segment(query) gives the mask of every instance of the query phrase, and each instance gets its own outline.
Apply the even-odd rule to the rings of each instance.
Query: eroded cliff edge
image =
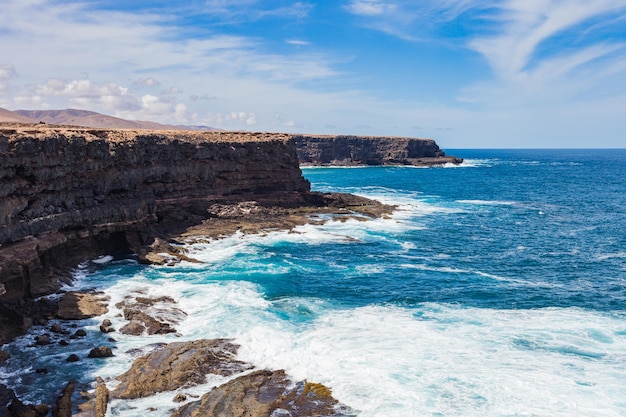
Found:
[[[5,126],[0,129],[0,319],[3,329],[10,329],[6,321],[30,320],[23,301],[54,291],[59,283],[57,278],[67,274],[67,269],[90,257],[121,251],[136,252],[152,238],[170,228],[181,230],[208,217],[207,206],[217,202],[260,198],[281,205],[302,204],[302,199],[309,195],[309,184],[301,175],[292,137],[276,134],[233,134],[225,132],[179,132],[112,130],[40,126]]]
[[[369,203],[352,196],[311,193],[308,181],[303,178],[299,165],[433,165],[462,162],[459,158],[446,156],[433,140],[408,138],[305,135],[292,135],[275,133],[172,131],[80,128],[65,126],[0,124],[0,325],[0,343],[23,331],[36,316],[29,302],[37,297],[54,292],[73,267],[87,259],[106,254],[139,254],[140,260],[155,261],[145,253],[151,248],[158,252],[176,251],[167,241],[175,236],[193,236],[229,233],[242,228],[280,227],[287,228],[305,220],[303,208],[322,208],[340,210],[358,206],[365,215],[380,214],[380,207],[365,207]],[[253,225],[241,225],[247,217]]]
[[[337,166],[382,165],[404,165],[425,166],[442,165],[447,163],[458,164],[462,163],[463,159],[452,156],[447,156],[434,140],[404,137],[377,137],[334,135],[294,135],[298,155],[301,165],[322,166],[328,165]]]
[[[256,227],[274,227],[279,216],[279,227],[289,227],[304,221],[313,208],[343,210],[350,206],[360,206],[362,214],[371,215],[370,203],[353,196],[312,193],[308,181],[302,177],[293,136],[283,134],[220,132],[128,130],[113,130],[41,125],[15,125],[0,125],[0,344],[21,333],[35,321],[46,318],[45,306],[32,303],[35,298],[56,291],[72,268],[82,261],[104,254],[138,254],[140,260],[153,261],[146,254],[152,247],[156,252],[177,252],[170,244],[173,237],[232,232],[240,228],[246,217]]]

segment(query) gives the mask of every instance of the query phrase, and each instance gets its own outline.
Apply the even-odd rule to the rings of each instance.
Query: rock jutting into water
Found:
[[[371,216],[389,213],[391,208],[374,201],[349,195],[313,193],[299,166],[294,137],[286,134],[230,132],[164,131],[83,128],[41,125],[0,124],[0,330],[0,342],[5,342],[22,333],[35,321],[44,320],[49,310],[42,311],[42,302],[33,303],[34,298],[55,292],[79,262],[103,255],[137,253],[141,262],[171,263],[182,259],[191,261],[176,244],[176,237],[220,236],[237,231],[254,232],[267,228],[288,228],[308,222],[311,212],[322,212],[346,215],[356,212]]]
[[[444,164],[459,163],[459,159],[446,156],[433,141],[421,139],[305,136],[273,133],[136,130],[83,128],[45,125],[0,124],[0,343],[8,342],[34,324],[45,325],[49,319],[76,320],[104,315],[108,301],[95,292],[69,292],[58,298],[37,298],[55,292],[71,279],[73,268],[83,261],[105,255],[135,256],[143,263],[173,264],[181,261],[200,262],[186,255],[185,243],[230,235],[235,232],[256,233],[265,230],[290,229],[298,225],[322,222],[329,216],[364,219],[389,215],[394,208],[366,198],[346,194],[310,192],[310,183],[302,176],[300,165]],[[296,415],[327,415],[336,403],[325,390],[305,382],[294,384],[280,373],[264,371],[235,379],[221,390],[206,394],[224,401],[252,392],[251,415],[264,410],[301,410]],[[136,297],[120,306],[128,323],[118,331],[129,334],[159,334],[177,332],[174,326],[186,313],[171,306],[173,300]],[[216,412],[204,398],[178,411],[182,416]],[[35,342],[67,344],[66,340],[56,340],[68,333],[55,324],[50,327],[53,336],[43,335]],[[268,382],[283,400],[270,404],[254,393],[265,388]],[[107,345],[92,349],[89,357],[110,357],[113,353]],[[13,400],[13,394],[0,384],[1,409]],[[67,413],[66,394],[55,412]],[[116,331],[104,321],[99,330],[106,333]],[[82,328],[69,339],[86,337]],[[102,394],[94,407],[102,414]],[[111,394],[119,399],[125,396],[118,388]],[[14,408],[21,405],[16,398]]]
[[[321,166],[397,165],[431,166],[449,163],[456,164],[462,163],[463,159],[452,156],[446,156],[444,151],[440,149],[434,140],[402,137],[374,137],[335,135],[294,135],[299,160],[302,165]]]

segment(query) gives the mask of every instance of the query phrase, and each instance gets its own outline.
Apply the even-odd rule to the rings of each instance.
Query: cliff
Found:
[[[117,252],[137,252],[159,233],[181,230],[208,217],[207,208],[211,203],[235,199],[251,199],[262,197],[283,205],[288,204],[298,195],[309,193],[309,183],[301,175],[292,137],[278,134],[240,134],[224,132],[109,130],[31,125],[0,126],[0,322],[20,320],[14,306],[59,288],[59,277],[67,276],[68,269],[91,257]]]
[[[460,163],[456,157],[446,157],[433,140],[402,138],[371,138],[347,136],[309,136],[267,133],[210,131],[116,130],[15,123],[0,125],[0,343],[20,333],[39,317],[44,321],[49,307],[34,299],[56,291],[75,266],[84,260],[107,254],[137,254],[140,261],[166,263],[173,258],[186,259],[183,251],[171,245],[198,236],[218,236],[236,231],[251,232],[269,228],[288,228],[310,221],[311,209],[347,215],[356,211],[367,216],[381,216],[393,208],[359,197],[346,195],[311,193],[308,181],[303,178],[299,165],[441,164],[447,162]]]
[[[312,165],[316,166],[325,165],[343,166],[364,165],[411,165],[422,166],[441,165],[447,163],[459,164],[464,160],[451,156],[446,156],[445,152],[441,150],[434,140],[402,137],[374,137],[352,136],[308,135],[294,135],[298,156],[301,165]]]

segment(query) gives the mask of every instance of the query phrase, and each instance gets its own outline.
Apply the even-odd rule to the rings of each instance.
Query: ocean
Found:
[[[353,409],[358,417],[463,416],[626,416],[626,150],[447,150],[447,153],[466,159],[462,165],[427,168],[404,167],[304,168],[303,173],[316,191],[353,193],[398,206],[392,218],[363,221],[330,217],[326,224],[299,226],[292,232],[276,231],[255,235],[241,235],[189,245],[189,256],[202,260],[204,264],[183,263],[173,267],[140,265],[132,259],[100,258],[83,263],[76,271],[75,288],[99,288],[111,297],[108,317],[118,329],[124,324],[114,305],[130,294],[172,297],[187,315],[177,327],[179,335],[141,336],[105,335],[96,331],[103,317],[78,323],[91,331],[85,340],[72,341],[71,352],[85,355],[93,345],[109,344],[115,352],[114,358],[67,363],[68,346],[29,347],[35,335],[47,330],[36,326],[29,334],[5,347],[13,356],[0,372],[0,377],[27,400],[39,402],[72,377],[88,382],[98,375],[109,379],[124,372],[145,344],[227,336],[241,345],[238,357],[261,368],[284,369],[295,379],[327,384],[336,398]],[[144,400],[110,403],[110,416],[168,416],[174,394],[170,392]],[[201,394],[225,379],[212,376],[206,385],[184,391]],[[35,368],[55,369],[44,376],[34,372]]]

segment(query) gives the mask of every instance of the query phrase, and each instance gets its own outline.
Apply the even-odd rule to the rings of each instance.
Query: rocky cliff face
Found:
[[[297,148],[298,157],[302,165],[334,165],[338,166],[369,165],[436,165],[448,163],[461,163],[462,159],[446,155],[433,140],[401,137],[373,137],[349,136],[299,135],[294,136]]]
[[[167,133],[155,131],[123,131],[75,129],[18,129],[0,129],[0,185],[0,242],[16,241],[26,236],[77,226],[92,226],[100,224],[138,221],[155,214],[155,205],[159,200],[227,195],[247,192],[264,193],[291,191],[308,191],[308,185],[301,175],[291,139],[285,135],[254,134],[242,135],[220,132],[187,132]]]
[[[149,253],[155,242],[181,235],[191,226],[203,224],[198,233],[211,233],[221,230],[239,230],[247,220],[260,227],[282,216],[282,225],[292,225],[309,219],[289,210],[308,207],[352,210],[356,207],[367,215],[386,212],[388,208],[372,206],[372,201],[346,196],[311,193],[309,183],[303,178],[298,164],[316,165],[439,164],[461,160],[445,156],[433,140],[401,138],[371,138],[348,136],[309,136],[280,134],[209,131],[112,130],[44,125],[0,124],[0,343],[23,331],[36,316],[29,301],[58,289],[60,278],[67,277],[69,269],[83,261],[103,254],[138,253],[141,259],[152,262]],[[246,208],[234,217],[223,214],[243,202]],[[160,252],[176,252],[175,248],[166,245],[155,245]]]
[[[242,134],[223,132],[105,130],[34,125],[0,126],[0,310],[5,310],[10,306],[52,291],[58,283],[57,279],[67,268],[91,257],[117,251],[133,251],[147,243],[154,228],[182,228],[209,216],[206,208],[212,203],[251,195],[275,200],[277,204],[288,204],[291,196],[309,192],[309,184],[301,175],[292,137],[279,134]],[[0,322],[12,314],[0,311]]]

